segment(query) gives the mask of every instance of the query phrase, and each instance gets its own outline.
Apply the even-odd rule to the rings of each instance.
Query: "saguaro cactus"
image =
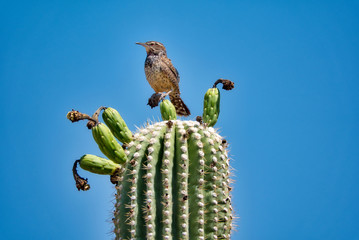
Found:
[[[111,175],[111,180],[116,186],[116,200],[113,220],[114,226],[115,239],[221,239],[230,239],[232,224],[232,214],[229,163],[227,148],[227,141],[219,135],[213,127],[217,120],[219,112],[219,102],[220,98],[216,83],[213,88],[208,90],[205,97],[203,118],[199,117],[196,121],[187,121],[177,120],[174,107],[168,100],[164,100],[160,106],[163,121],[152,124],[140,129],[133,136],[118,112],[111,108],[100,108],[92,117],[75,111],[69,112],[67,116],[73,122],[84,119],[89,119],[88,127],[92,129],[93,135],[101,150],[109,159],[87,154],[75,162],[73,170],[78,189],[88,190],[89,186],[86,179],[81,178],[77,173],[76,168],[77,162],[85,170],[98,174]],[[108,127],[98,121],[98,115],[102,109],[106,109],[102,116]],[[233,84],[227,80],[221,80],[225,87],[233,89]],[[114,137],[118,138],[123,144],[120,148]]]

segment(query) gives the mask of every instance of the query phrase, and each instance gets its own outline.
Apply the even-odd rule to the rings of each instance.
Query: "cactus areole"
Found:
[[[92,117],[74,110],[68,113],[67,118],[74,122],[85,119],[89,120],[88,126],[92,131],[94,139],[102,152],[108,159],[88,154],[75,161],[73,172],[77,188],[82,191],[90,188],[86,179],[79,176],[76,169],[78,163],[82,169],[96,174],[111,175],[110,179],[116,189],[116,201],[113,219],[115,239],[198,239],[202,240],[213,239],[230,239],[232,226],[232,213],[229,162],[227,147],[227,141],[217,133],[213,126],[217,121],[219,113],[219,90],[215,87],[219,83],[223,83],[223,88],[228,90],[233,88],[233,83],[228,80],[219,79],[213,87],[206,92],[204,99],[204,108],[203,117],[197,117],[197,121],[189,121],[177,120],[174,106],[167,99],[161,102],[160,108],[163,121],[148,125],[134,134],[130,132],[120,114],[114,109],[101,107]],[[106,123],[100,123],[97,118],[103,109],[102,117]],[[122,142],[122,147],[115,138]]]

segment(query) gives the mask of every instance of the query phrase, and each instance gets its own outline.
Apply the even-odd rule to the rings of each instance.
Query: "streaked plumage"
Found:
[[[173,65],[171,61],[167,56],[166,50],[163,44],[158,42],[153,41],[149,41],[145,43],[136,43],[143,46],[146,48],[147,56],[145,62],[145,73],[147,80],[156,93],[163,92],[167,92],[171,91],[169,95],[171,102],[175,105],[177,114],[183,116],[189,116],[190,112],[188,108],[184,103],[180,96],[179,83],[180,79],[179,74],[177,70]]]

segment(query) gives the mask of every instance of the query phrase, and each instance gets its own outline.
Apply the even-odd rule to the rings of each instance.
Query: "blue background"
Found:
[[[237,219],[233,239],[252,240],[359,239],[359,196],[358,192],[359,148],[358,114],[359,92],[359,5],[357,1],[134,1],[128,3],[122,1],[1,1],[0,6],[0,100],[1,106],[0,239],[110,239],[114,187],[109,182],[108,178],[80,170],[80,175],[88,177],[92,188],[87,192],[77,192],[71,170],[73,162],[85,153],[101,154],[84,123],[70,123],[64,115],[73,108],[90,114],[102,105],[117,108],[133,131],[147,120],[160,119],[159,108],[151,109],[145,104],[153,91],[145,80],[143,66],[146,54],[144,48],[134,44],[139,41],[156,40],[165,43],[169,56],[180,73],[182,97],[193,113],[191,120],[202,113],[203,94],[220,77],[234,80],[236,88],[232,91],[222,93],[220,118],[216,126],[231,144],[230,151],[235,180],[233,198]]]

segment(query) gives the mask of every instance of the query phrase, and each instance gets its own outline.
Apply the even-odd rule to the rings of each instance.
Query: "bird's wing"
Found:
[[[171,60],[167,58],[167,59],[164,60],[164,62],[166,66],[169,70],[171,73],[168,74],[172,74],[174,75],[176,80],[177,80],[177,85],[180,81],[180,77],[179,74],[177,70],[173,65],[171,62]]]

